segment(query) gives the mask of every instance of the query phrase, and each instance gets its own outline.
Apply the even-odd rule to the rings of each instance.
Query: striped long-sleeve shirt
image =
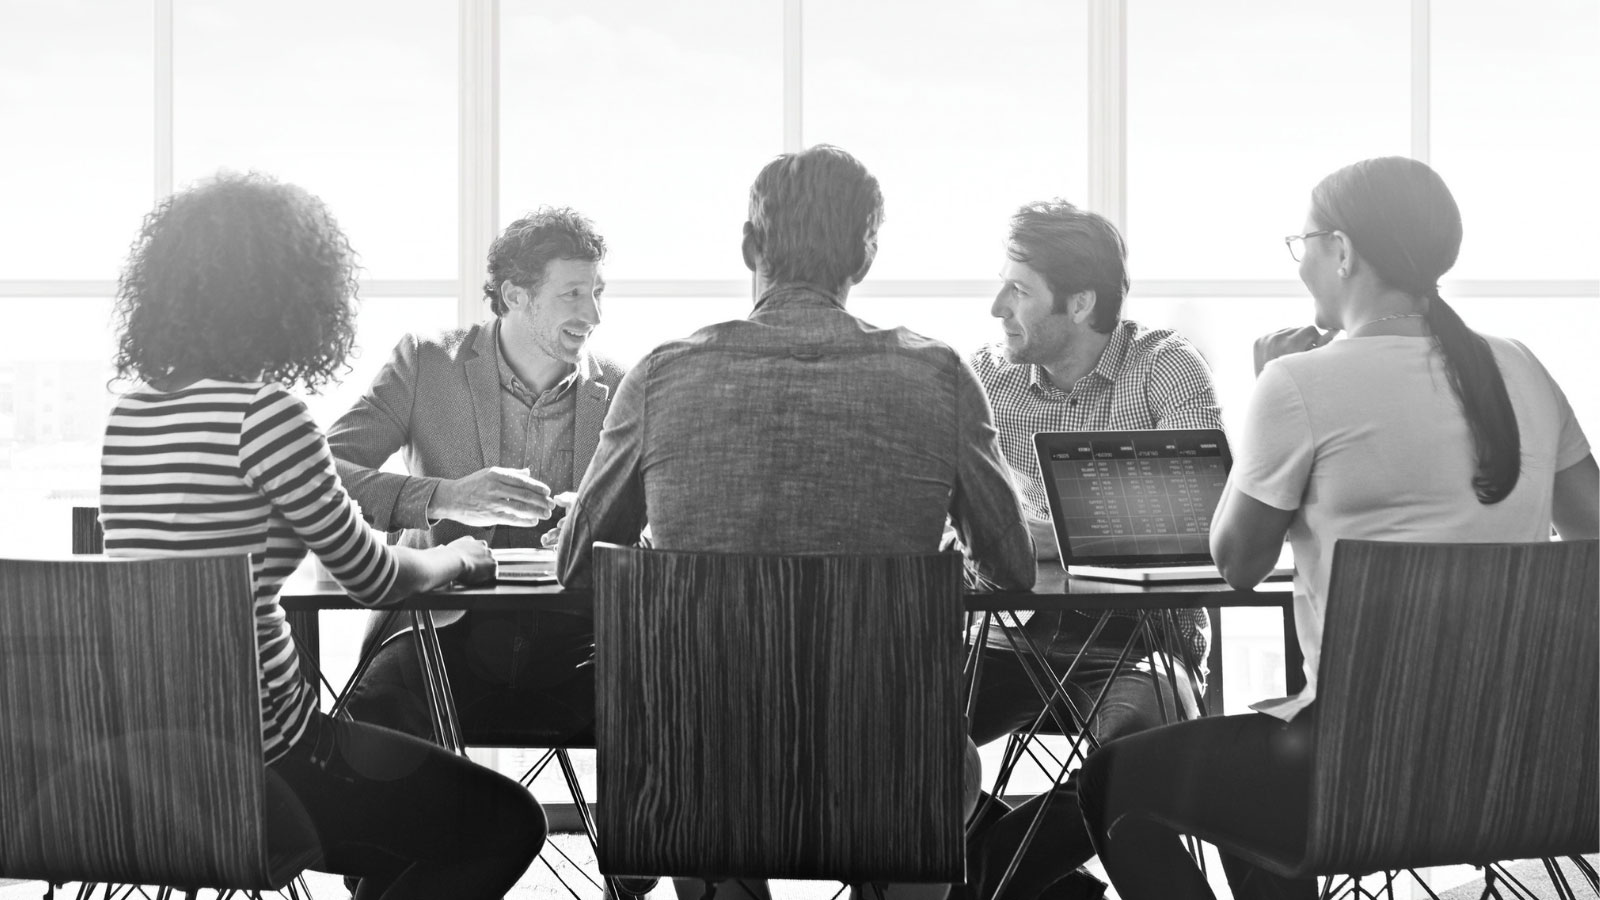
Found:
[[[387,546],[365,524],[338,479],[327,443],[301,402],[276,383],[241,383],[204,379],[180,390],[164,392],[142,385],[119,399],[110,415],[102,457],[101,514],[107,555],[130,557],[250,554],[261,673],[260,688],[266,761],[271,762],[288,750],[302,734],[318,700],[301,675],[289,627],[276,595],[310,548],[356,601],[371,606],[388,591],[397,575],[397,562]],[[244,602],[244,598],[214,598],[219,602]]]

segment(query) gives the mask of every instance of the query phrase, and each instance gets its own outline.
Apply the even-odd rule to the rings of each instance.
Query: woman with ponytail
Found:
[[[1309,783],[1308,739],[1314,718],[1323,613],[1334,541],[1343,538],[1430,542],[1538,541],[1548,539],[1552,526],[1566,539],[1600,537],[1600,469],[1563,393],[1535,357],[1517,341],[1481,335],[1469,328],[1438,292],[1438,279],[1455,264],[1463,233],[1459,209],[1437,172],[1413,159],[1390,157],[1361,161],[1327,176],[1313,191],[1304,233],[1286,238],[1314,304],[1314,326],[1270,334],[1256,343],[1258,382],[1236,444],[1237,459],[1212,524],[1211,550],[1226,579],[1237,588],[1253,587],[1270,571],[1286,536],[1293,546],[1296,565],[1295,612],[1307,687],[1296,696],[1254,703],[1256,713],[1183,722],[1111,742],[1087,762],[1080,777],[1081,803],[1092,841],[1123,900],[1213,896],[1170,823],[1189,831],[1262,835],[1290,846],[1304,844]],[[1235,897],[1315,898],[1315,880],[1289,881],[1224,854],[1223,864]]]

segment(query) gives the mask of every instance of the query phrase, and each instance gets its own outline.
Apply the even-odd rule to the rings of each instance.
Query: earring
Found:
[[[1344,278],[1348,277],[1349,273],[1348,268],[1342,266],[1337,270],[1339,277]]]

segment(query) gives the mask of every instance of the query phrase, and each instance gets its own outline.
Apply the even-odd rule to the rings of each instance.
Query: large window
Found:
[[[542,204],[576,207],[594,219],[610,244],[607,275],[613,280],[732,279],[743,273],[738,245],[748,183],[756,165],[782,151],[781,5],[777,0],[677,4],[632,0],[593,4],[551,0],[505,0],[501,6],[500,95],[500,226]]]
[[[154,181],[153,161],[154,103],[150,87],[154,79],[153,10],[150,4],[89,0],[75,3],[7,3],[0,13],[0,193],[0,279],[105,279],[114,277],[141,215],[149,209]],[[0,317],[0,332],[11,323]]]
[[[1085,68],[1082,49],[1086,27],[1084,1],[1040,0],[987,4],[964,0],[866,4],[842,0],[807,0],[802,33],[802,144],[831,143],[851,151],[878,176],[885,195],[885,220],[871,280],[993,279],[1003,260],[1001,252],[1006,216],[1024,201],[1058,196],[1083,199],[1087,172]],[[756,172],[746,163],[745,184]]]
[[[369,279],[452,279],[456,272],[456,49],[456,15],[451,5],[418,0],[397,3],[390,0],[279,0],[270,4],[173,0],[173,180],[178,187],[222,169],[264,171],[308,189],[328,203],[357,250]]]
[[[1600,231],[1590,210],[1600,194],[1600,171],[1594,164],[1600,129],[1600,7],[1593,0],[1542,0],[1521,4],[1511,17],[1492,3],[1433,3],[1432,162],[1455,192],[1465,221],[1461,260],[1454,275],[1459,278],[1510,279],[1588,279],[1591,289],[1600,272]],[[1550,329],[1526,329],[1529,337]]]
[[[1355,159],[1409,152],[1408,7],[1392,0],[1363,0],[1338,4],[1264,4],[1241,0],[1199,4],[1131,3],[1128,7],[1128,237],[1131,275],[1136,279],[1276,279],[1296,277],[1294,265],[1283,251],[1281,236],[1301,231],[1311,189],[1322,176]],[[1348,64],[1355,45],[1360,45],[1361,65]]]

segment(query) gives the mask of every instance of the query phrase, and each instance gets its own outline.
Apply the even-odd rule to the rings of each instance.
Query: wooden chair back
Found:
[[[90,507],[74,506],[71,510],[71,552],[76,555],[103,553],[103,531],[99,521],[99,507]]]
[[[1336,544],[1320,662],[1311,810],[1304,873],[1348,873],[1594,852],[1600,845],[1597,820],[1600,657],[1600,569],[1596,541],[1513,544],[1408,544],[1342,540]]]
[[[255,627],[247,556],[147,560],[0,560],[0,876],[31,879],[253,889],[276,888],[285,883],[316,854],[309,847],[269,863],[265,829],[265,783]]]
[[[957,554],[878,556],[765,556],[664,551],[595,546],[599,863],[611,874],[929,882],[963,880],[962,562]]]

